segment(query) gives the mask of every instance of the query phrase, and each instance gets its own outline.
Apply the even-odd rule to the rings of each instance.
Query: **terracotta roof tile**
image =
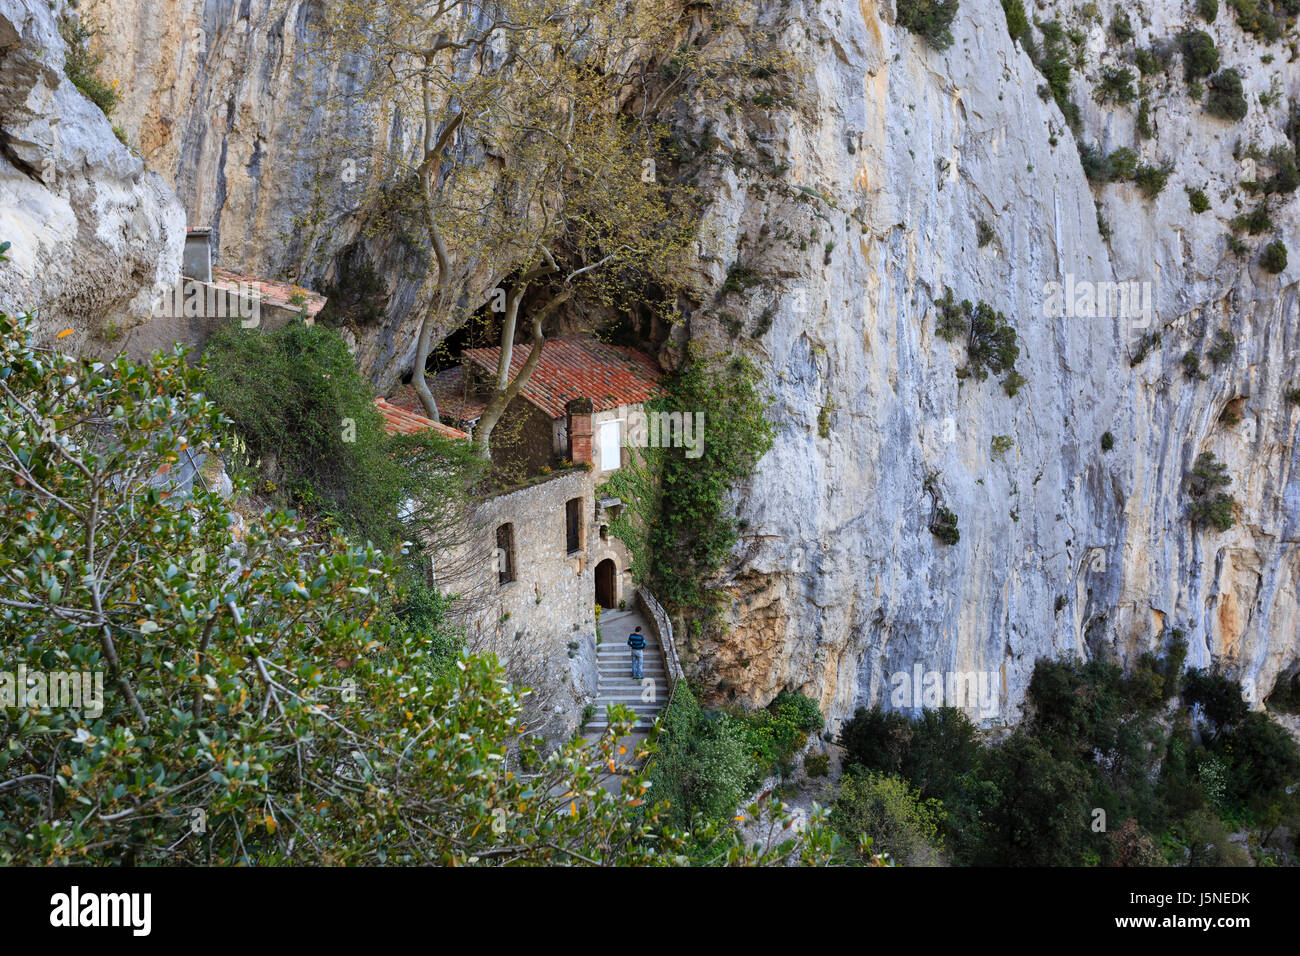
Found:
[[[581,397],[590,398],[596,411],[612,410],[622,405],[639,404],[659,393],[660,370],[653,359],[638,350],[604,343],[589,335],[575,335],[544,342],[541,358],[533,374],[521,392],[522,396],[553,418],[564,417],[566,402]],[[495,374],[500,352],[499,346],[468,350],[464,353],[467,358],[491,374]],[[513,350],[509,374],[513,377],[523,365],[532,349],[530,345],[521,345]]]
[[[413,434],[426,429],[433,429],[445,437],[453,439],[468,439],[470,436],[464,432],[394,405],[381,398],[375,398],[375,405],[383,417],[385,430],[389,435],[398,434]]]
[[[321,310],[328,300],[325,296],[290,283],[266,280],[233,272],[229,270],[213,267],[212,272],[213,285],[233,290],[242,283],[252,287],[266,304],[287,309],[298,309],[305,317],[314,318]],[[290,300],[298,293],[306,299],[302,305],[293,304]]]
[[[480,417],[486,404],[466,391],[464,366],[457,366],[438,373],[430,382],[430,387],[437,403],[440,417],[456,422],[473,423]],[[398,407],[420,414],[424,413],[423,405],[413,386],[408,384],[397,389],[387,400]]]

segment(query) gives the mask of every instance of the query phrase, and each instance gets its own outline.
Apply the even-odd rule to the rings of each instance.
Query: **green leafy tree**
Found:
[[[831,812],[831,821],[849,847],[863,836],[870,838],[870,853],[884,853],[901,864],[911,866],[939,866],[944,862],[943,839],[940,831],[943,809],[938,801],[924,799],[901,778],[878,773],[853,771],[842,778],[839,793]]]

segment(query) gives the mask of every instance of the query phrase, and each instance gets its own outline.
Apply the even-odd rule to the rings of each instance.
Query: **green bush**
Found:
[[[63,18],[59,22],[59,30],[66,44],[64,67],[65,74],[78,90],[99,107],[106,116],[110,116],[119,100],[116,88],[100,79],[98,72],[104,57],[90,53],[89,40],[99,31],[95,28]]]
[[[1237,231],[1245,230],[1253,236],[1267,231],[1272,228],[1273,224],[1269,210],[1267,200],[1262,200],[1248,213],[1234,218],[1231,223],[1232,228]]]
[[[1217,18],[1218,8],[1218,0],[1197,0],[1196,7],[1198,15],[1207,23],[1213,22]]]
[[[1150,117],[1150,107],[1148,98],[1144,95],[1139,103],[1135,119],[1135,125],[1138,135],[1143,139],[1151,139],[1154,135],[1154,130],[1151,124]]]
[[[1029,31],[1029,24],[1022,0],[1001,0],[1010,37],[1014,41],[1026,36]]]
[[[690,611],[702,622],[715,614],[717,597],[710,588],[710,580],[730,554],[739,532],[728,496],[733,485],[749,476],[772,444],[773,426],[765,418],[766,403],[758,391],[758,375],[752,364],[738,355],[718,367],[707,362],[693,349],[685,363],[665,382],[667,395],[657,403],[658,410],[698,413],[707,409],[706,436],[700,456],[688,458],[684,448],[650,449],[648,470],[634,468],[618,471],[606,487],[626,501],[650,504],[634,528],[624,521],[611,530],[624,540],[643,541],[633,565],[639,581],[646,581],[670,610]]]
[[[1260,259],[1260,265],[1267,271],[1274,274],[1280,273],[1286,268],[1288,260],[1286,245],[1280,240],[1273,240],[1264,247]]]
[[[1039,24],[1043,37],[1042,51],[1031,51],[1031,56],[1035,58],[1036,65],[1046,80],[1046,88],[1039,88],[1040,97],[1054,99],[1071,127],[1077,130],[1080,118],[1079,108],[1069,97],[1069,83],[1071,71],[1070,57],[1063,40],[1063,32],[1057,20]]]
[[[742,726],[747,744],[747,754],[750,765],[749,789],[756,787],[764,777],[778,772],[783,777],[791,775],[794,769],[793,757],[806,745],[809,733],[822,729],[823,719],[816,703],[801,693],[791,693],[783,690],[767,708],[732,717]]]
[[[1189,199],[1189,204],[1192,211],[1198,214],[1205,212],[1210,208],[1210,202],[1205,192],[1198,188],[1187,187],[1186,189]]]
[[[1120,43],[1124,43],[1134,39],[1135,32],[1128,15],[1121,11],[1115,11],[1109,26],[1109,34]]]
[[[1216,329],[1215,338],[1215,344],[1205,354],[1217,365],[1221,364],[1230,359],[1235,350],[1236,341],[1231,332],[1224,328]]]
[[[1230,807],[1244,809],[1252,804],[1257,806],[1285,798],[1287,789],[1300,773],[1300,754],[1288,732],[1261,711],[1248,712],[1229,730],[1215,739],[1216,749],[1228,762],[1227,797]]]
[[[1172,163],[1164,163],[1157,167],[1144,164],[1137,166],[1133,176],[1134,183],[1147,199],[1154,199],[1163,189],[1174,168]]]
[[[1100,82],[1094,94],[1097,101],[1104,104],[1109,103],[1125,104],[1133,101],[1137,95],[1134,85],[1134,75],[1132,71],[1126,68],[1110,67],[1101,67]]]
[[[1272,42],[1282,37],[1285,30],[1285,22],[1282,15],[1275,14],[1271,0],[1227,0],[1234,11],[1239,26],[1244,31],[1255,35],[1265,42]],[[1283,7],[1284,14],[1287,8]]]
[[[458,534],[470,486],[480,472],[468,443],[448,441],[430,430],[409,436],[387,436],[368,382],[358,371],[343,339],[332,329],[295,320],[278,331],[243,330],[235,322],[211,336],[204,354],[204,385],[209,398],[228,416],[246,449],[246,465],[260,469],[275,485],[287,488],[295,504],[322,515],[388,549],[405,538],[424,543]],[[409,520],[401,517],[407,502],[415,504]]]
[[[841,779],[839,792],[831,813],[831,823],[844,839],[847,849],[858,847],[863,836],[871,840],[869,853],[885,853],[896,862],[908,866],[934,866],[943,864],[943,840],[939,828],[944,814],[938,801],[924,799],[904,781],[896,777],[872,772],[851,772]]]
[[[677,685],[672,702],[663,716],[657,750],[646,767],[656,800],[668,801],[668,820],[678,826],[689,827],[698,812],[706,821],[719,822],[729,820],[746,796],[746,788],[752,776],[743,724],[720,715],[709,715],[702,711],[689,687],[683,681]]]
[[[948,508],[940,506],[937,510],[934,518],[929,527],[930,532],[945,543],[951,546],[957,544],[960,539],[960,533],[958,527],[958,516]]]
[[[1248,108],[1240,75],[1235,68],[1227,68],[1209,77],[1207,84],[1209,91],[1203,108],[1213,116],[1240,122],[1247,114]]]
[[[1219,53],[1211,36],[1205,31],[1190,29],[1178,35],[1179,45],[1183,58],[1185,80],[1189,83],[1214,73],[1219,68]]]
[[[1231,479],[1227,474],[1226,465],[1218,461],[1214,453],[1204,452],[1199,455],[1186,481],[1187,490],[1191,500],[1188,511],[1189,517],[1195,525],[1210,524],[1222,532],[1231,528],[1235,521],[1233,514],[1235,500],[1229,495],[1216,490],[1231,484]]]
[[[959,5],[958,0],[896,0],[897,20],[898,24],[923,37],[930,45],[939,50],[946,49],[953,41],[950,27],[957,13]]]
[[[1263,820],[1281,820],[1296,801],[1285,790],[1300,781],[1300,750],[1284,731],[1261,714],[1247,714],[1237,683],[1196,671],[1181,679],[1188,644],[1181,630],[1172,627],[1158,637],[1164,652],[1144,651],[1127,674],[1109,661],[1037,660],[1026,696],[1026,718],[1012,735],[996,745],[982,739],[961,712],[950,708],[926,710],[914,721],[897,712],[859,708],[840,732],[847,778],[894,777],[906,785],[914,801],[932,801],[944,843],[956,863],[979,865],[1155,864],[1153,833],[1169,848],[1171,863],[1232,861],[1214,850],[1212,832],[1225,832],[1214,807],[1236,814],[1248,811]],[[1201,706],[1214,732],[1203,746],[1192,738],[1190,707]],[[1124,824],[1107,834],[1092,832],[1096,808]],[[1171,710],[1170,703],[1182,688],[1182,702]],[[848,804],[861,798],[855,788]],[[852,841],[852,826],[841,832]]]
[[[826,777],[829,772],[829,755],[825,753],[810,753],[805,757],[804,764],[804,771],[811,778],[817,778]]]
[[[1288,194],[1296,191],[1300,184],[1300,170],[1297,166],[1295,149],[1287,146],[1276,146],[1268,153],[1268,160],[1274,171],[1272,176],[1265,180],[1262,187],[1265,194],[1274,193]]]
[[[1109,431],[1106,431],[1102,436],[1100,442],[1102,450],[1105,452],[1113,449],[1115,441],[1113,434]]]
[[[964,300],[959,306],[954,300],[952,290],[946,286],[944,296],[936,301],[937,310],[935,330],[937,335],[946,341],[952,341],[960,335],[968,332],[970,312],[974,309],[969,300]]]

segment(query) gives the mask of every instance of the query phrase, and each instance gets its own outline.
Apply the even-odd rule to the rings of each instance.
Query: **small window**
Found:
[[[567,500],[566,507],[566,552],[571,554],[580,550],[581,533],[581,498]]]
[[[498,585],[502,586],[515,580],[515,561],[512,523],[500,525],[496,532],[496,564],[498,576]]]
[[[605,471],[619,470],[621,463],[621,437],[620,420],[604,421],[600,427],[600,470]]]

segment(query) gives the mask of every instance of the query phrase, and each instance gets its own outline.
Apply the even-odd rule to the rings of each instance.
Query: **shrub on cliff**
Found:
[[[1282,272],[1286,267],[1288,262],[1287,249],[1284,243],[1280,240],[1273,240],[1264,247],[1260,259],[1260,265],[1267,271],[1274,274]]]
[[[1204,109],[1213,116],[1238,122],[1247,115],[1248,108],[1240,75],[1235,68],[1227,68],[1216,73],[1206,81],[1209,91],[1204,104]]]
[[[1219,67],[1219,53],[1211,36],[1204,31],[1189,29],[1178,35],[1179,46],[1183,59],[1185,81],[1191,83],[1213,73]]]
[[[1186,481],[1187,492],[1191,500],[1188,509],[1188,516],[1195,525],[1212,525],[1220,531],[1226,531],[1236,522],[1233,513],[1235,502],[1232,496],[1217,490],[1231,484],[1231,479],[1227,474],[1227,466],[1218,461],[1214,453],[1206,452],[1198,456]]]
[[[958,0],[896,0],[897,22],[911,31],[923,37],[930,45],[939,50],[946,49],[953,41],[950,27],[957,13],[959,5]]]
[[[116,85],[103,82],[98,71],[104,59],[103,54],[93,54],[88,44],[98,30],[84,21],[76,22],[62,17],[59,22],[59,31],[66,44],[64,67],[65,74],[78,90],[99,107],[106,116],[111,115],[119,100]]]
[[[1022,0],[1001,0],[1010,37],[1014,41],[1024,37],[1029,31],[1029,21]]]

